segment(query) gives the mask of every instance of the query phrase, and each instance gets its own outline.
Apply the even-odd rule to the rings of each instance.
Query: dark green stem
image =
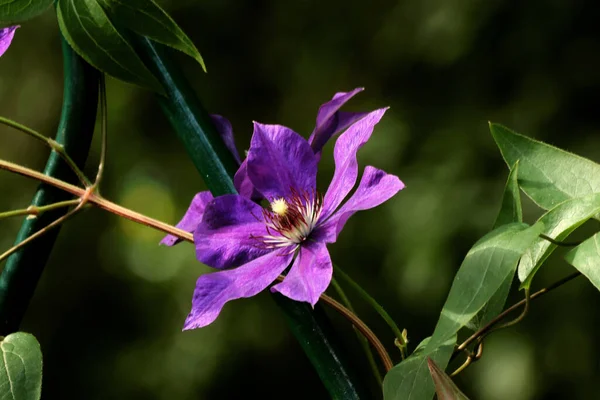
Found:
[[[77,56],[63,38],[62,45],[64,68],[64,93],[61,118],[56,137],[56,141],[64,146],[66,153],[70,155],[77,166],[81,169],[87,158],[92,139],[97,111],[98,97],[99,73]],[[0,276],[0,334],[5,335],[17,331],[26,311],[59,232],[59,226],[47,233],[41,238],[10,256]],[[16,239],[17,244],[65,214],[68,210],[66,208],[45,213],[33,219],[25,219]],[[41,183],[31,203],[35,208],[69,200],[72,196],[56,188]],[[56,152],[51,152],[44,173],[69,182],[76,182],[75,175]]]
[[[203,108],[198,98],[192,90],[179,68],[172,59],[170,49],[144,38],[138,38],[137,45],[139,54],[164,87],[167,97],[157,96],[162,108],[208,187],[215,196],[236,192],[232,178],[238,166],[233,157],[217,133],[208,114]],[[362,383],[350,374],[345,355],[337,346],[337,339],[330,328],[328,319],[318,304],[314,312],[308,304],[295,302],[279,295],[272,295],[284,313],[292,331],[309,358],[332,398],[343,399],[360,399],[359,393],[365,393],[362,385],[360,392],[357,386]]]

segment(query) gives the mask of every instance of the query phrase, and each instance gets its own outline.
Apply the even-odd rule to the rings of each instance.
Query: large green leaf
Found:
[[[565,256],[565,260],[575,267],[579,271],[588,278],[597,289],[600,290],[600,233],[597,233],[570,251]]]
[[[41,395],[42,373],[42,355],[39,344],[33,335],[27,333],[19,332],[7,336],[0,341],[0,350],[2,354],[0,358],[0,400],[35,400],[40,399]]]
[[[152,0],[101,0],[103,5],[108,11],[111,20],[117,24],[133,31],[141,35],[146,36],[158,42],[174,48],[185,53],[198,61],[204,70],[206,70],[204,62],[199,52],[193,43],[169,15],[158,5]]]
[[[13,23],[25,21],[30,19],[42,13],[50,7],[54,0],[0,0],[0,27]]]
[[[521,189],[537,204],[544,209],[549,210],[566,200],[587,195],[591,193],[600,192],[600,165],[589,160],[547,144],[534,140],[516,133],[505,127],[497,124],[490,124],[490,130],[509,168],[519,159],[519,181]]]
[[[518,180],[518,160],[510,171],[508,179],[505,188],[501,207],[494,225],[494,229],[500,226],[516,222],[522,222],[522,210]],[[473,330],[477,330],[485,325],[495,317],[503,310],[514,278],[514,274],[509,274],[491,298],[469,323],[467,327]]]
[[[57,10],[59,26],[65,38],[78,54],[82,56],[85,60],[98,69],[116,78],[145,87],[160,93],[164,93],[163,88],[137,55],[127,39],[113,24],[97,0],[59,0]]]
[[[594,193],[586,196],[565,201],[546,213],[539,219],[544,225],[543,233],[552,238],[559,241],[563,240],[578,227],[598,213],[600,213],[600,193]],[[518,272],[519,278],[522,282],[522,288],[529,288],[533,277],[547,257],[555,250],[557,246],[542,238],[538,238],[534,243],[524,254],[519,265]]]
[[[486,235],[475,244],[466,256],[456,276],[436,327],[428,346],[433,350],[454,335],[475,316],[498,290],[507,277],[514,274],[519,258],[538,236],[542,229],[542,224],[537,224],[531,227],[522,223],[514,223],[499,227]]]
[[[454,383],[451,379],[432,359],[428,358],[428,365],[435,387],[438,400],[469,400]]]
[[[431,351],[427,351],[429,338],[422,341],[414,352],[406,359],[392,368],[385,376],[383,384],[383,392],[385,400],[430,400],[433,396],[435,392],[435,387],[429,369],[427,359],[431,358],[436,364],[442,368],[446,367],[453,352],[456,341],[456,336],[453,336]]]

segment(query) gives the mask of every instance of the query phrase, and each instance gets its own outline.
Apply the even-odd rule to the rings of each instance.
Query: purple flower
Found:
[[[4,54],[10,45],[14,36],[15,30],[20,26],[10,26],[12,27],[0,28],[0,57]]]
[[[331,137],[343,131],[355,122],[364,117],[368,113],[344,112],[339,110],[343,105],[364,88],[357,88],[349,92],[340,92],[335,94],[331,100],[320,107],[317,116],[316,125],[310,137],[309,142],[318,158],[322,148]],[[197,194],[193,199],[187,211],[182,219],[176,226],[181,229],[192,233],[201,221],[207,204],[214,198],[208,190]],[[247,160],[243,160],[234,178],[234,184],[239,194],[254,200],[260,200],[261,195],[255,188],[247,173]],[[236,149],[231,124],[222,116],[212,115],[213,122],[224,141],[236,159],[240,164],[240,157]],[[174,236],[168,234],[160,243],[169,246],[177,244],[180,240]]]
[[[206,326],[214,321],[227,301],[256,295],[270,285],[292,264],[284,280],[271,287],[271,291],[280,293],[294,300],[315,304],[330,283],[332,274],[332,263],[325,244],[335,242],[349,217],[358,211],[374,207],[384,202],[404,188],[404,184],[395,176],[370,166],[366,167],[356,191],[344,202],[356,183],[358,176],[357,152],[367,141],[387,109],[379,109],[348,122],[339,114],[333,121],[329,112],[324,111],[325,104],[320,110],[316,128],[308,141],[287,127],[255,123],[245,168],[248,185],[271,203],[267,210],[251,200],[248,194],[220,196],[200,205],[205,199],[198,198],[192,205],[202,216],[194,231],[197,258],[202,262],[221,271],[203,275],[198,279],[192,302],[192,309],[185,322],[184,329],[192,329]],[[335,174],[324,197],[316,189],[317,164],[322,146],[342,125],[348,128],[337,140],[334,148]],[[345,101],[341,93],[329,103]],[[191,227],[190,218],[184,225]]]

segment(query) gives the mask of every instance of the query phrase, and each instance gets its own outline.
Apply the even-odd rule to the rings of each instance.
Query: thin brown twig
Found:
[[[386,372],[387,372],[393,367],[393,363],[383,344],[365,323],[348,309],[334,299],[323,293],[319,298],[351,322],[354,327],[365,337],[377,352],[382,362]],[[281,275],[276,280],[282,282],[285,278],[285,276]]]
[[[110,201],[95,193],[89,194],[88,202],[117,215],[141,224],[152,227],[163,232],[173,235],[181,239],[189,242],[193,242],[193,234],[152,218],[146,216],[118,205]],[[58,188],[73,195],[81,198],[86,195],[86,189],[81,188],[31,169],[4,160],[0,160],[0,169],[8,170],[17,174],[31,178]]]
[[[563,285],[582,274],[579,272],[575,272],[547,287],[539,290],[530,296],[529,299],[526,298],[516,303],[504,311],[472,335],[456,348],[455,354],[463,350],[474,341],[483,335],[484,335],[509,314],[524,305],[526,305],[531,301]]]

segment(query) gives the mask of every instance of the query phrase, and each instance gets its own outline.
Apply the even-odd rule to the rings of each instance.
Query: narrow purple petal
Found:
[[[288,266],[293,256],[285,251],[283,255],[278,251],[274,251],[237,268],[203,275],[197,281],[192,301],[192,309],[184,324],[184,330],[200,328],[210,324],[215,320],[226,302],[236,299],[254,296],[263,290],[277,278]]]
[[[373,111],[362,119],[355,123],[344,133],[337,140],[334,148],[335,172],[331,183],[324,198],[323,209],[323,218],[330,216],[345,198],[355,185],[358,174],[357,151],[367,142],[371,135],[376,124],[380,121],[387,109],[385,108]]]
[[[6,51],[10,45],[13,39],[15,31],[19,26],[10,26],[12,27],[0,28],[0,56],[2,56]]]
[[[203,191],[195,195],[188,209],[181,220],[176,226],[178,228],[192,233],[200,223],[202,219],[206,206],[213,198],[212,194],[208,191]],[[180,242],[180,239],[172,235],[167,235],[161,240],[160,244],[172,246]]]
[[[234,177],[234,185],[239,195],[249,198],[255,201],[259,201],[263,196],[257,191],[249,177],[247,169],[248,163],[248,158],[246,158],[241,164],[239,168]]]
[[[326,290],[331,281],[332,275],[332,264],[329,253],[324,243],[314,242],[307,241],[302,245],[299,254],[283,282],[274,285],[271,289],[272,292],[278,292],[293,300],[307,302],[314,306],[322,293]]]
[[[300,192],[313,192],[316,188],[317,161],[307,141],[295,132],[288,128],[280,125],[265,125],[255,122],[253,135],[248,155],[248,175],[256,188],[268,201],[280,197],[288,198],[293,190]]]
[[[216,198],[207,205],[201,222],[194,232],[194,237],[197,259],[203,263],[214,268],[222,269],[234,267],[244,264],[271,251],[263,246],[257,236],[262,236],[267,234],[261,207],[247,198],[237,195],[224,195]]]
[[[368,113],[364,112],[344,112],[339,110],[342,106],[356,94],[365,89],[363,88],[359,88],[347,93],[341,92],[335,94],[332,100],[322,105],[319,110],[317,117],[317,123],[309,139],[310,144],[319,159],[320,155],[322,149],[331,137],[345,130],[355,122],[365,117]]]
[[[230,122],[225,118],[219,115],[211,115],[211,118],[219,134],[223,140],[226,146],[230,151],[239,165],[241,162],[240,156],[237,150],[235,143],[232,126]]]
[[[340,209],[321,225],[315,229],[312,236],[314,240],[330,243],[334,243],[346,222],[352,215],[358,211],[372,208],[381,204],[389,199],[405,187],[404,183],[397,177],[371,166],[367,166],[360,183],[356,191]]]

